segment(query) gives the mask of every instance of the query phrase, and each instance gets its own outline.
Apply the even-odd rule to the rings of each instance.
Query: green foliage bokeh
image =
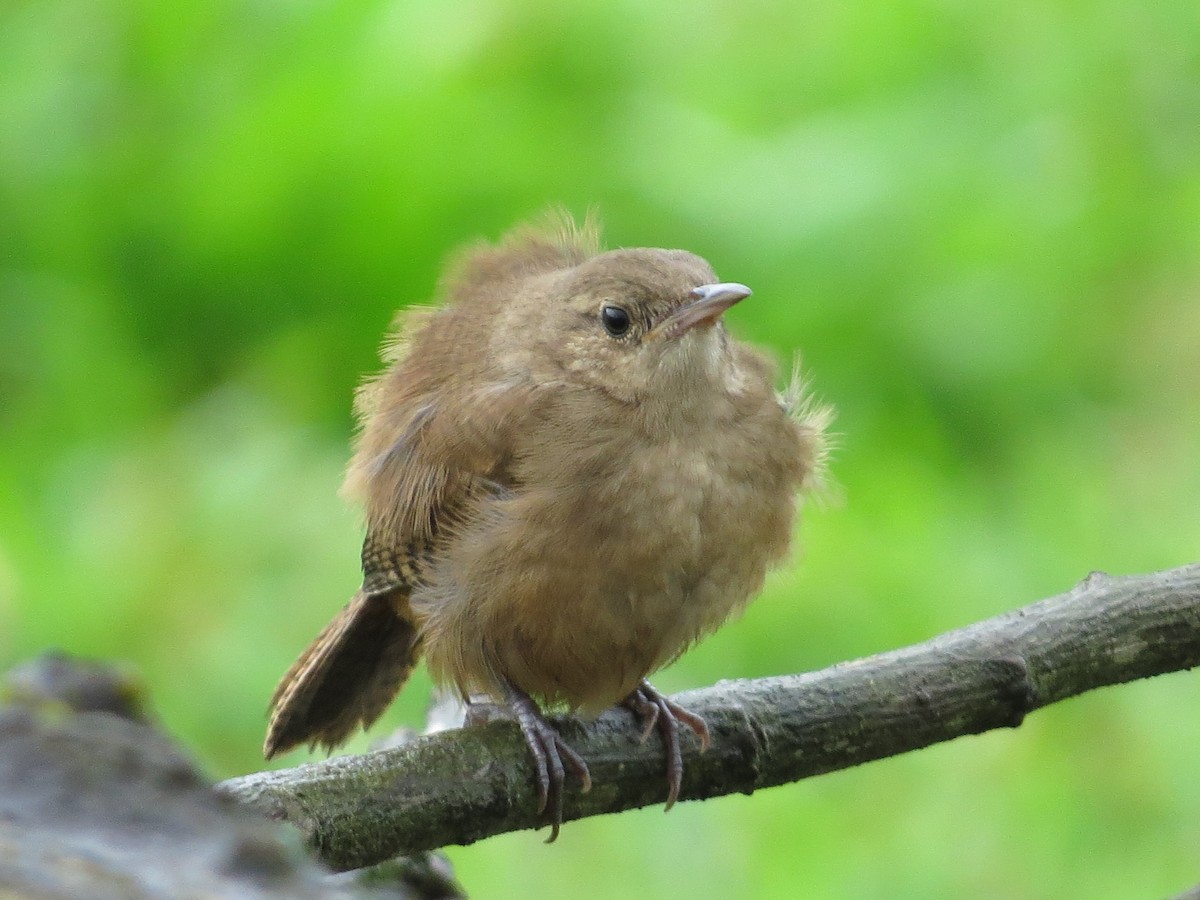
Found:
[[[1194,561],[1200,538],[1200,10],[1194,0],[1000,3],[543,3],[536,0],[328,0],[321,2],[14,0],[0,7],[0,664],[53,647],[137,663],[164,719],[218,778],[259,768],[264,708],[276,678],[356,586],[359,520],[335,495],[351,432],[350,400],[396,307],[429,299],[447,250],[555,206],[599,210],[611,245],[686,246],[757,293],[729,316],[735,330],[786,358],[799,347],[820,395],[838,407],[837,496],[806,514],[803,551],[748,612],[657,679],[664,689],[813,668],[907,643],[1066,589],[1092,569],[1136,573]],[[1198,881],[1200,692],[1193,674],[1097,693],[1037,714],[1023,726],[768,792],[572,824],[551,849],[526,832],[450,851],[463,880],[478,896],[1149,897]],[[429,687],[421,675],[380,727],[420,722]]]

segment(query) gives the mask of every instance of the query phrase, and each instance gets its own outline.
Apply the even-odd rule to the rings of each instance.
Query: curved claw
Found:
[[[640,719],[643,731],[639,740],[644,741],[656,725],[662,737],[667,759],[667,771],[668,793],[664,811],[670,810],[678,798],[683,774],[682,750],[679,738],[679,724],[684,724],[695,733],[700,742],[702,752],[708,749],[710,742],[710,733],[703,718],[671,701],[644,680],[622,703]]]
[[[591,777],[586,762],[566,743],[558,732],[544,717],[534,701],[526,693],[509,685],[506,698],[534,759],[539,800],[537,814],[548,812],[552,831],[545,843],[553,842],[557,838],[562,823],[565,776],[566,768],[570,768],[581,781],[581,790],[586,793],[591,789]]]

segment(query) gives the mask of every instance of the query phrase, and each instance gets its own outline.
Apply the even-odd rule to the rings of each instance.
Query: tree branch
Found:
[[[713,746],[703,755],[688,734],[682,800],[695,800],[782,784],[995,728],[1018,726],[1028,712],[1096,688],[1200,665],[1200,568],[1199,564],[1144,576],[1111,577],[1095,573],[1066,593],[909,647],[806,674],[749,681],[723,681],[710,688],[677,695],[677,700],[709,721]],[[398,748],[236,778],[217,785],[220,792],[298,826],[318,854],[335,869],[357,868],[404,853],[471,842],[499,833],[538,826],[533,772],[520,732],[512,722],[493,722],[487,726],[428,735]],[[663,803],[666,790],[662,749],[657,737],[640,744],[629,713],[612,709],[591,724],[562,720],[563,736],[589,761],[595,787],[587,795],[568,789],[566,820]]]

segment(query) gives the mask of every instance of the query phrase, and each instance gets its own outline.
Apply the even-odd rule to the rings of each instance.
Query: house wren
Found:
[[[264,752],[269,757],[303,742],[332,748],[382,714],[423,653],[435,682],[508,704],[522,731],[536,766],[540,813],[549,810],[553,841],[560,823],[566,769],[590,787],[588,767],[544,717],[540,705],[560,705],[587,716],[622,703],[641,721],[643,738],[656,727],[665,744],[669,808],[678,796],[682,774],[680,723],[707,745],[705,721],[659,694],[645,679],[742,608],[761,587],[767,569],[784,558],[792,534],[797,491],[812,486],[821,468],[827,412],[806,402],[797,379],[783,397],[772,388],[774,368],[762,354],[728,336],[721,314],[751,294],[741,283],[720,283],[707,261],[681,250],[629,249],[600,252],[595,225],[575,226],[566,219],[547,229],[519,228],[495,246],[478,245],[463,253],[442,285],[443,308],[405,313],[384,350],[386,370],[361,388],[355,405],[362,428],[343,490],[366,506],[362,587],[284,676],[275,692]]]

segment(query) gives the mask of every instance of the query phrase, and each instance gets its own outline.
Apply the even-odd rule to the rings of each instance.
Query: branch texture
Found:
[[[687,734],[682,800],[695,800],[778,785],[996,728],[1018,726],[1028,712],[1096,688],[1200,665],[1200,568],[1199,564],[1144,576],[1110,577],[1096,572],[1066,593],[909,647],[805,674],[748,681],[723,681],[711,688],[679,694],[675,700],[706,718],[714,740],[705,754]],[[231,779],[217,786],[220,792],[296,825],[327,864],[340,869],[358,868],[396,856],[539,825],[532,767],[516,724],[504,721],[422,737],[397,748]],[[630,714],[612,709],[590,724],[561,720],[564,737],[589,762],[595,787],[587,795],[568,788],[565,820],[663,803],[666,790],[662,749],[656,736],[642,744]]]

